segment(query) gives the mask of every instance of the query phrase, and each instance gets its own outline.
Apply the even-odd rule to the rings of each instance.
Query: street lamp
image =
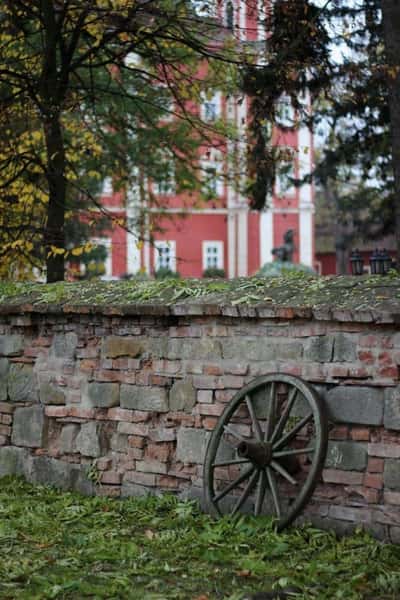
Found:
[[[363,274],[364,262],[364,261],[358,249],[356,249],[352,251],[350,259],[351,267],[352,274],[358,276]]]
[[[381,252],[377,249],[375,249],[372,254],[369,260],[370,264],[371,274],[375,275],[379,275],[383,274],[383,263],[381,255]]]

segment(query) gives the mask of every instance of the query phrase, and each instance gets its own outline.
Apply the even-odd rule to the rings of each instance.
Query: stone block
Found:
[[[85,495],[95,495],[95,486],[93,482],[88,479],[88,467],[69,463],[59,460],[42,456],[32,458],[31,467],[27,477],[30,482],[45,485],[50,485],[65,491],[69,490],[78,492]]]
[[[383,391],[372,387],[352,386],[337,386],[327,391],[320,387],[319,391],[327,407],[329,419],[337,422],[366,425],[381,425],[383,422],[383,412],[384,406]]]
[[[146,346],[142,338],[123,336],[109,336],[104,338],[102,342],[101,353],[103,357],[108,358],[128,357],[135,358],[140,356],[144,353]]]
[[[168,340],[167,358],[171,360],[181,359],[196,360],[209,360],[221,358],[221,343],[217,340],[210,338],[204,337],[199,339],[195,338],[186,339],[182,338],[173,338]]]
[[[89,384],[87,390],[89,402],[91,406],[102,408],[109,408],[117,406],[119,403],[119,384],[113,383],[94,382]]]
[[[305,360],[315,362],[324,363],[331,362],[333,358],[334,340],[333,336],[325,335],[327,336],[320,336],[308,339],[305,344],[304,352],[304,356]]]
[[[365,444],[348,441],[330,441],[328,444],[328,449],[324,467],[331,468],[337,468],[342,470],[355,471],[364,471],[366,468],[368,459],[367,448]]]
[[[139,497],[143,496],[154,495],[154,489],[138,484],[132,482],[124,481],[121,487],[121,497]]]
[[[74,359],[76,355],[76,351],[78,340],[77,333],[69,332],[64,334],[57,334],[54,336],[52,344],[50,350],[50,356],[52,357],[66,359]]]
[[[0,355],[5,356],[16,356],[22,354],[24,347],[24,340],[22,335],[0,335]]]
[[[167,412],[168,408],[167,390],[164,388],[160,388],[122,384],[120,394],[120,403],[122,408],[135,409],[144,411]]]
[[[11,402],[36,402],[38,399],[38,387],[36,377],[34,372],[32,366],[23,364],[12,364],[9,369],[8,382],[8,395]]]
[[[384,486],[391,489],[400,491],[400,461],[397,459],[385,459],[384,476]]]
[[[29,469],[30,457],[29,451],[27,449],[8,446],[0,447],[0,477],[8,475],[22,475],[26,476],[27,470]]]
[[[58,446],[61,453],[73,453],[77,452],[76,445],[76,438],[80,430],[79,425],[75,424],[68,424],[63,427],[59,439]]]
[[[16,409],[14,413],[14,417],[12,433],[12,443],[17,446],[36,448],[43,447],[47,442],[47,432],[48,420],[44,413],[44,409],[40,406],[33,406],[29,407],[21,407]]]
[[[176,381],[171,388],[169,394],[169,406],[170,410],[175,412],[180,411],[191,412],[196,403],[196,390],[193,385],[192,378],[185,379],[187,380]]]
[[[384,396],[385,396],[384,405],[384,422],[385,428],[393,430],[400,430],[400,386],[393,388],[386,388]]]
[[[357,360],[357,345],[355,340],[350,335],[339,333],[334,336],[333,351],[333,362],[352,362]]]
[[[178,432],[177,439],[176,460],[187,463],[203,464],[205,453],[210,433],[202,429],[186,428],[181,428]]]
[[[5,358],[1,358],[0,361],[0,402],[3,402],[7,400],[8,395],[7,391],[8,383],[9,361]]]
[[[39,389],[40,403],[48,405],[61,405],[65,404],[65,395],[64,391],[55,384],[49,381],[40,381],[39,385]]]
[[[90,422],[82,424],[81,429],[76,438],[76,451],[84,456],[97,457],[102,455],[102,447],[100,436],[100,425],[95,422]]]

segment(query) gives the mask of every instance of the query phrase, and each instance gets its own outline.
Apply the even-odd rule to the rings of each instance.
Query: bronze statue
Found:
[[[272,254],[274,255],[275,259],[279,260],[283,262],[293,262],[294,242],[294,229],[289,229],[284,233],[283,238],[284,243],[280,246],[276,247],[272,249]]]

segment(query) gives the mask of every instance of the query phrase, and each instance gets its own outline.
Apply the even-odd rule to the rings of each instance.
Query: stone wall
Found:
[[[329,449],[322,480],[304,514],[318,525],[347,532],[360,523],[381,538],[400,542],[400,335],[394,322],[357,322],[344,314],[307,315],[285,310],[269,316],[233,309],[221,315],[209,314],[209,307],[188,307],[171,316],[152,306],[140,314],[118,315],[74,311],[67,313],[53,307],[53,312],[13,310],[0,315],[0,476],[16,472],[35,482],[54,484],[61,488],[112,496],[126,496],[169,491],[191,497],[201,497],[203,459],[208,437],[224,407],[238,389],[257,375],[276,372],[294,374],[313,384],[321,395],[331,421]]]

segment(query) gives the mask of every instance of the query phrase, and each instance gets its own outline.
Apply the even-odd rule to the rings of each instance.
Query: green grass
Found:
[[[50,488],[30,485],[17,478],[3,478],[0,482],[0,599],[88,598],[167,599],[200,600],[226,598],[238,600],[250,592],[295,587],[300,591],[296,597],[322,599],[400,598],[400,547],[380,544],[361,531],[352,537],[339,540],[331,533],[308,527],[293,529],[278,535],[269,521],[262,518],[223,519],[215,521],[199,513],[194,502],[182,502],[171,496],[121,501],[101,498],[86,498],[70,493],[60,493]]]

